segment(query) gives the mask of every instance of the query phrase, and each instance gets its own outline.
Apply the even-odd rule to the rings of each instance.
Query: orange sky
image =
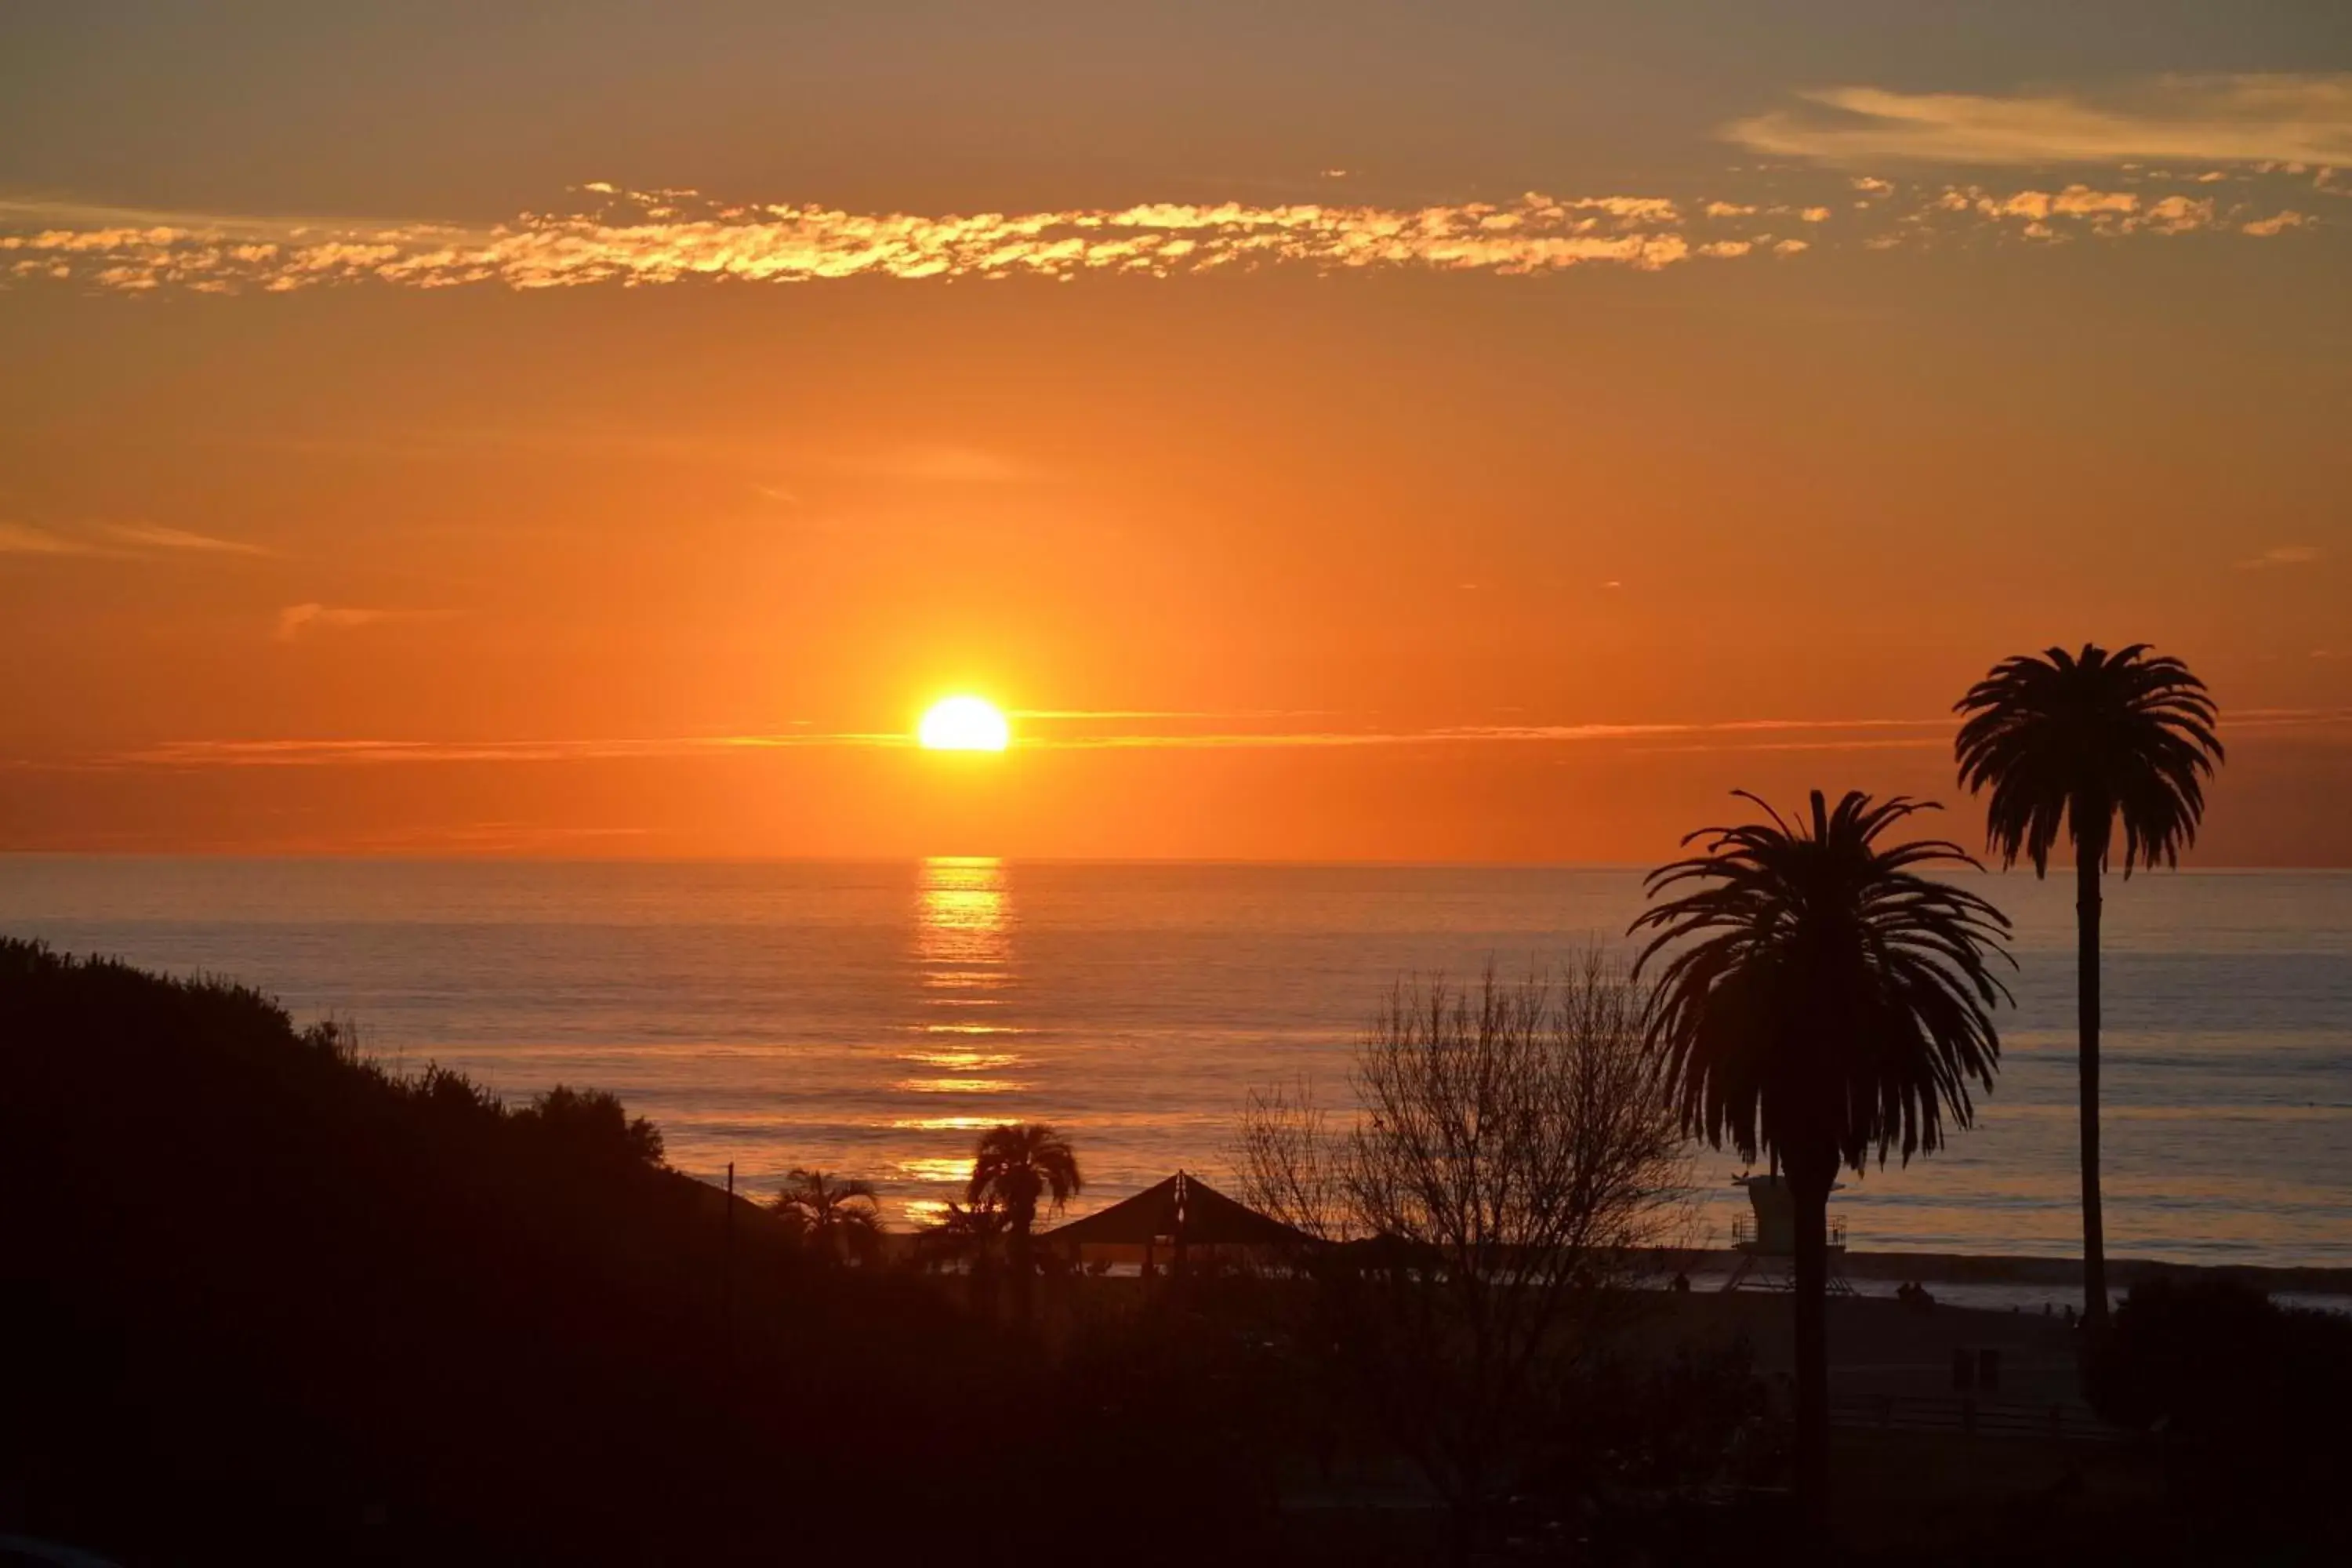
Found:
[[[2351,176],[2293,153],[2352,153],[2352,39],[2286,6],[2224,39],[2188,23],[2100,68],[2084,27],[1952,56],[1926,20],[1855,39],[1832,5],[1765,57],[1633,23],[1571,50],[1532,6],[1456,26],[1247,28],[1215,5],[1129,38],[1139,85],[1117,115],[1100,80],[1119,38],[1053,6],[1001,81],[954,74],[951,49],[834,21],[796,44],[716,5],[693,70],[596,5],[566,79],[434,78],[397,16],[278,29],[184,71],[95,143],[55,128],[100,116],[173,24],[86,37],[58,18],[0,25],[16,135],[0,132],[0,847],[761,856],[972,854],[1643,860],[1729,808],[1727,789],[1896,788],[1952,798],[1945,714],[1993,658],[2056,641],[2151,639],[2211,680],[2232,751],[2199,858],[2205,864],[2352,864],[2352,521]],[[942,758],[872,742],[954,689],[1034,711],[1003,758]],[[718,57],[727,38],[814,74],[811,53],[871,68],[830,111],[761,100]],[[1047,132],[1076,105],[1110,118],[1091,160]],[[380,65],[331,104],[303,84],[361,57]],[[596,89],[629,110],[601,121],[562,97]],[[1179,89],[1213,58],[1214,113]],[[398,118],[429,87],[444,112],[422,128]],[[1558,105],[1525,59],[1557,48]],[[1628,75],[1681,85],[1612,105]],[[550,110],[522,135],[514,98]]]

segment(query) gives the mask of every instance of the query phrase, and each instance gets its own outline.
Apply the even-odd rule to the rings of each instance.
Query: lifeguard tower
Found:
[[[1794,1289],[1794,1201],[1790,1189],[1776,1170],[1767,1174],[1748,1174],[1734,1177],[1734,1185],[1746,1189],[1752,1214],[1733,1217],[1731,1240],[1741,1259],[1721,1289],[1727,1293],[1750,1284],[1759,1289],[1787,1290]],[[1844,1221],[1832,1217],[1827,1223],[1827,1288],[1829,1294],[1851,1297],[1858,1294],[1843,1271],[1842,1260],[1847,1240]]]

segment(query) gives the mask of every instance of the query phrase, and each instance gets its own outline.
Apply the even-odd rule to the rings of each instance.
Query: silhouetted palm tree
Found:
[[[934,1249],[952,1255],[968,1255],[987,1250],[1005,1233],[1006,1224],[1003,1210],[987,1203],[966,1207],[950,1201],[946,1204],[944,1215],[920,1233]]]
[[[997,1277],[997,1252],[1008,1227],[1003,1211],[990,1202],[966,1207],[950,1201],[941,1218],[921,1230],[917,1242],[921,1254],[935,1262],[940,1256],[967,1258],[970,1300],[976,1310],[985,1310],[993,1303]]]
[[[966,1200],[975,1205],[989,1204],[1003,1209],[1010,1241],[1009,1252],[1020,1309],[1025,1316],[1034,1266],[1030,1242],[1040,1204],[1049,1197],[1056,1213],[1082,1189],[1082,1177],[1070,1142],[1046,1124],[1006,1124],[991,1130],[980,1139]]]
[[[1968,716],[1955,743],[1960,780],[1973,794],[1990,786],[1987,840],[2011,867],[2022,852],[2043,877],[2063,822],[2076,855],[2080,1113],[2085,1312],[2094,1327],[2105,1326],[2108,1312],[2099,1173],[2099,1083],[2101,878],[2120,822],[2126,878],[2136,865],[2177,864],[2179,847],[2192,843],[2204,807],[2202,784],[2226,754],[2213,730],[2219,714],[2202,682],[2176,658],[2147,657],[2147,645],[2132,645],[2114,653],[2087,644],[2077,657],[2053,647],[2042,657],[2019,656],[2001,661],[1955,706]]]
[[[1970,1079],[1990,1089],[2000,1048],[1990,1008],[2008,994],[1988,971],[2007,931],[2007,920],[1983,898],[1916,874],[1915,868],[1944,862],[1975,865],[1959,847],[1938,839],[1880,846],[1880,835],[1923,806],[1901,796],[1881,803],[1850,792],[1832,812],[1814,791],[1810,823],[1792,827],[1769,808],[1769,823],[1704,829],[1683,842],[1706,841],[1703,854],[1659,868],[1645,881],[1651,898],[1697,883],[1637,919],[1633,931],[1654,930],[1634,973],[1667,953],[1648,1004],[1647,1036],[1688,1132],[1752,1161],[1761,1152],[1776,1156],[1794,1200],[1799,1504],[1809,1531],[1825,1529],[1827,1477],[1826,1202],[1839,1167],[1937,1148],[1946,1115],[1962,1128],[1971,1121]]]
[[[827,1260],[868,1254],[880,1234],[880,1218],[875,1188],[864,1180],[838,1180],[814,1169],[794,1168],[770,1205],[802,1242]]]

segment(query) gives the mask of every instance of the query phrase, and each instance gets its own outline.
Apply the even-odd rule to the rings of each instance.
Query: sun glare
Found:
[[[1003,752],[1010,742],[1009,723],[1002,712],[986,700],[971,696],[953,696],[937,702],[921,717],[918,731],[919,745],[927,750]]]

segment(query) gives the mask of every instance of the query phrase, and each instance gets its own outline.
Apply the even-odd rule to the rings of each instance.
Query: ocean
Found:
[[[520,1098],[559,1082],[610,1089],[661,1125],[674,1165],[762,1194],[802,1164],[875,1181],[894,1219],[919,1219],[958,1191],[978,1131],[1004,1120],[1051,1121],[1075,1139],[1087,1180],[1081,1211],[1132,1193],[1181,1167],[1220,1182],[1246,1090],[1306,1076],[1326,1100],[1344,1095],[1350,1045],[1397,976],[1527,972],[1599,941],[1615,946],[1643,903],[1634,868],[1039,863],[951,858],[893,864],[419,861],[0,857],[0,932],[172,971],[227,975],[278,995],[300,1023],[329,1013],[357,1024],[369,1048],[414,1068],[437,1061]],[[2207,871],[2108,879],[2104,1184],[2111,1256],[2198,1263],[2352,1266],[2352,873]],[[1936,1155],[1850,1177],[1832,1203],[1855,1248],[2068,1256],[2078,1250],[2071,879],[2008,873],[1970,879],[2016,921],[2015,1008],[2000,1014],[2004,1065],[1977,1125]],[[1736,1205],[1737,1156],[1697,1151],[1696,1245],[1721,1245]]]

